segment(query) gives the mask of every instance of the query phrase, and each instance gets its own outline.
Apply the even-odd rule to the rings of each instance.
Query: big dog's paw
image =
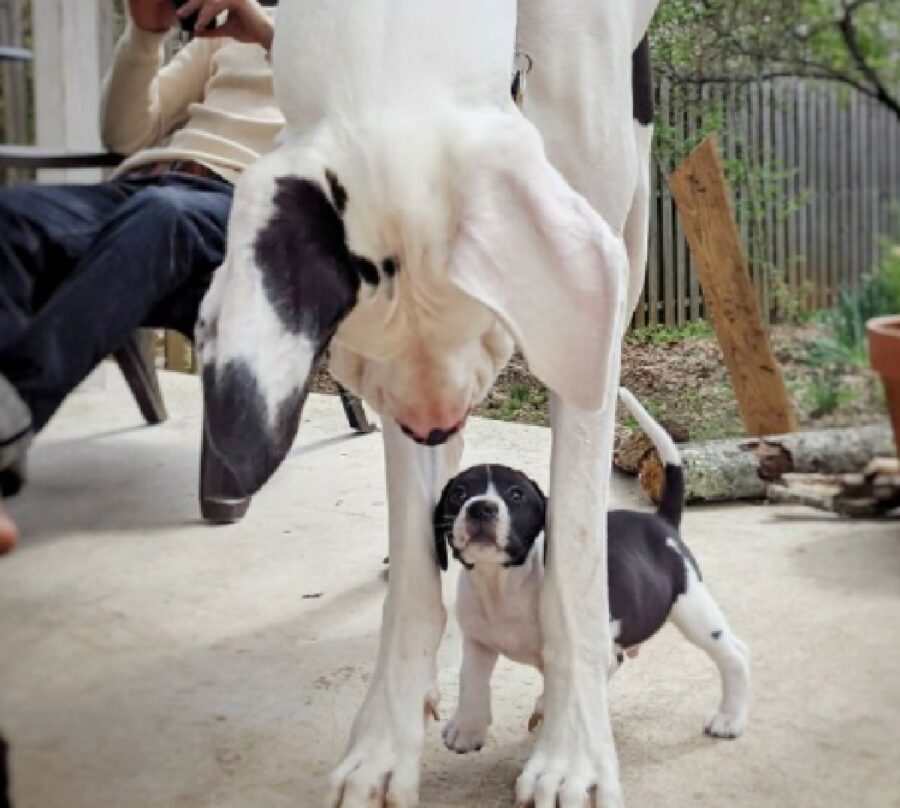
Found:
[[[602,789],[596,768],[585,761],[544,756],[541,752],[535,752],[516,784],[516,808],[542,808],[547,805],[562,808],[624,808],[624,801],[617,782],[608,784]]]
[[[705,734],[711,737],[719,739],[732,740],[736,739],[742,735],[746,727],[747,721],[746,713],[737,715],[732,715],[728,713],[719,711],[707,723],[704,730]]]
[[[419,755],[412,753],[397,753],[386,737],[362,740],[353,747],[331,777],[331,788],[328,803],[329,808],[416,808],[418,804],[419,774]]]
[[[419,774],[425,727],[429,718],[438,719],[438,693],[433,687],[426,692],[423,712],[421,701],[415,710],[415,702],[409,703],[412,708],[408,714],[386,699],[376,697],[367,702],[357,719],[348,752],[331,777],[327,808],[414,808],[418,807]]]
[[[462,754],[481,750],[486,742],[488,723],[482,720],[473,720],[458,714],[443,728],[442,735],[445,746],[452,751]]]

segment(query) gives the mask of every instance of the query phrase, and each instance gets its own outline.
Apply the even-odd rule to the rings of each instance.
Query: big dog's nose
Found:
[[[468,413],[464,411],[452,410],[449,409],[432,413],[403,413],[398,415],[396,419],[402,430],[407,436],[418,443],[428,446],[438,446],[444,444],[464,426]]]

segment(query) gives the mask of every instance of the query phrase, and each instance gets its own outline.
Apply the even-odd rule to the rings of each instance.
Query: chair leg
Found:
[[[229,470],[221,461],[209,445],[204,423],[201,452],[200,489],[200,500],[201,512],[204,519],[215,524],[229,524],[241,521],[248,509],[252,498],[240,495],[233,476]]]
[[[352,429],[362,434],[367,434],[374,431],[378,428],[368,420],[362,401],[357,397],[351,394],[345,389],[342,386],[338,385],[339,392],[342,404],[349,424]]]
[[[168,416],[159,384],[156,368],[152,332],[142,331],[135,331],[121,348],[116,351],[113,355],[130,389],[143,416],[148,424],[153,425],[164,422]]]

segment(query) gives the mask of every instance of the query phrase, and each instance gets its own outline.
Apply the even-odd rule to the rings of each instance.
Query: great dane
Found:
[[[545,720],[533,753],[516,785],[518,803],[567,807],[623,804],[606,693],[608,619],[605,524],[621,334],[642,285],[646,255],[650,129],[649,67],[643,39],[657,0],[281,0],[272,57],[278,98],[288,123],[281,147],[247,170],[236,188],[227,255],[203,304],[197,330],[210,443],[249,495],[258,489],[280,464],[294,439],[313,370],[328,348],[333,375],[381,413],[386,457],[391,568],[379,653],[370,688],[352,730],[348,749],[333,778],[332,804],[346,808],[416,806],[426,717],[435,704],[435,657],[446,619],[431,532],[431,511],[444,484],[459,468],[464,422],[518,344],[536,375],[551,389],[551,546],[539,609],[544,632]],[[533,61],[522,113],[511,100],[510,78],[516,50]]]

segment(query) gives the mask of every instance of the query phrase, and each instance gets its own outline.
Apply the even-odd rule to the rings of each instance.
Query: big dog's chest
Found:
[[[295,0],[283,3],[278,13],[273,54],[276,96],[293,131],[304,131],[325,117],[362,118],[401,106],[414,110],[426,99],[439,95],[451,101],[496,102],[509,94],[509,77],[515,46],[517,3],[513,0],[459,0],[450,4],[444,0],[319,0]]]

